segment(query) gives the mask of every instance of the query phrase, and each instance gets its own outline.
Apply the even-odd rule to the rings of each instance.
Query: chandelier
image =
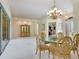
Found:
[[[62,15],[63,11],[62,13],[62,10],[57,9],[55,5],[55,0],[54,1],[53,5],[54,3],[53,9],[48,12],[48,16],[49,16],[54,19],[56,19],[58,15],[59,16]]]

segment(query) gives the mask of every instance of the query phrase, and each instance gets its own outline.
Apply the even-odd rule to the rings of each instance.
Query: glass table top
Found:
[[[45,43],[57,43],[57,41],[58,41],[56,37],[51,37],[47,40],[44,40]]]

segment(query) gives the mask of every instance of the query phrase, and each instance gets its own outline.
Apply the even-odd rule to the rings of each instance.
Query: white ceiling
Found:
[[[25,18],[29,18],[36,19],[42,18],[47,16],[47,12],[50,10],[53,5],[53,0],[10,0],[11,11],[12,11],[13,16]],[[55,0],[56,2],[56,7],[63,10],[63,11],[68,12],[72,12],[73,11],[72,2],[69,0]]]

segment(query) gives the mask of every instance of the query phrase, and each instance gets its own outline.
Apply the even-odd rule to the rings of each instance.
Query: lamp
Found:
[[[54,3],[53,9],[48,12],[48,16],[49,16],[54,19],[58,18],[57,17],[57,16],[62,15],[62,11],[57,9],[55,5],[55,0],[54,1],[53,5]]]

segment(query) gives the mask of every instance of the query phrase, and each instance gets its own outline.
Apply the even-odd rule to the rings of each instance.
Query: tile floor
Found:
[[[36,40],[35,42],[35,37],[29,37],[27,38],[18,38],[10,41],[8,45],[3,53],[0,57],[0,59],[39,59],[39,54],[36,55],[35,52],[35,46]],[[48,57],[48,53],[46,52],[47,53],[42,53],[42,57],[41,55],[42,58],[40,59],[52,59],[52,54],[50,58]],[[71,59],[78,59],[77,56],[77,54],[74,55],[72,51],[71,55]],[[58,59],[57,56],[56,59]],[[62,59],[62,58],[61,57],[61,59]]]

